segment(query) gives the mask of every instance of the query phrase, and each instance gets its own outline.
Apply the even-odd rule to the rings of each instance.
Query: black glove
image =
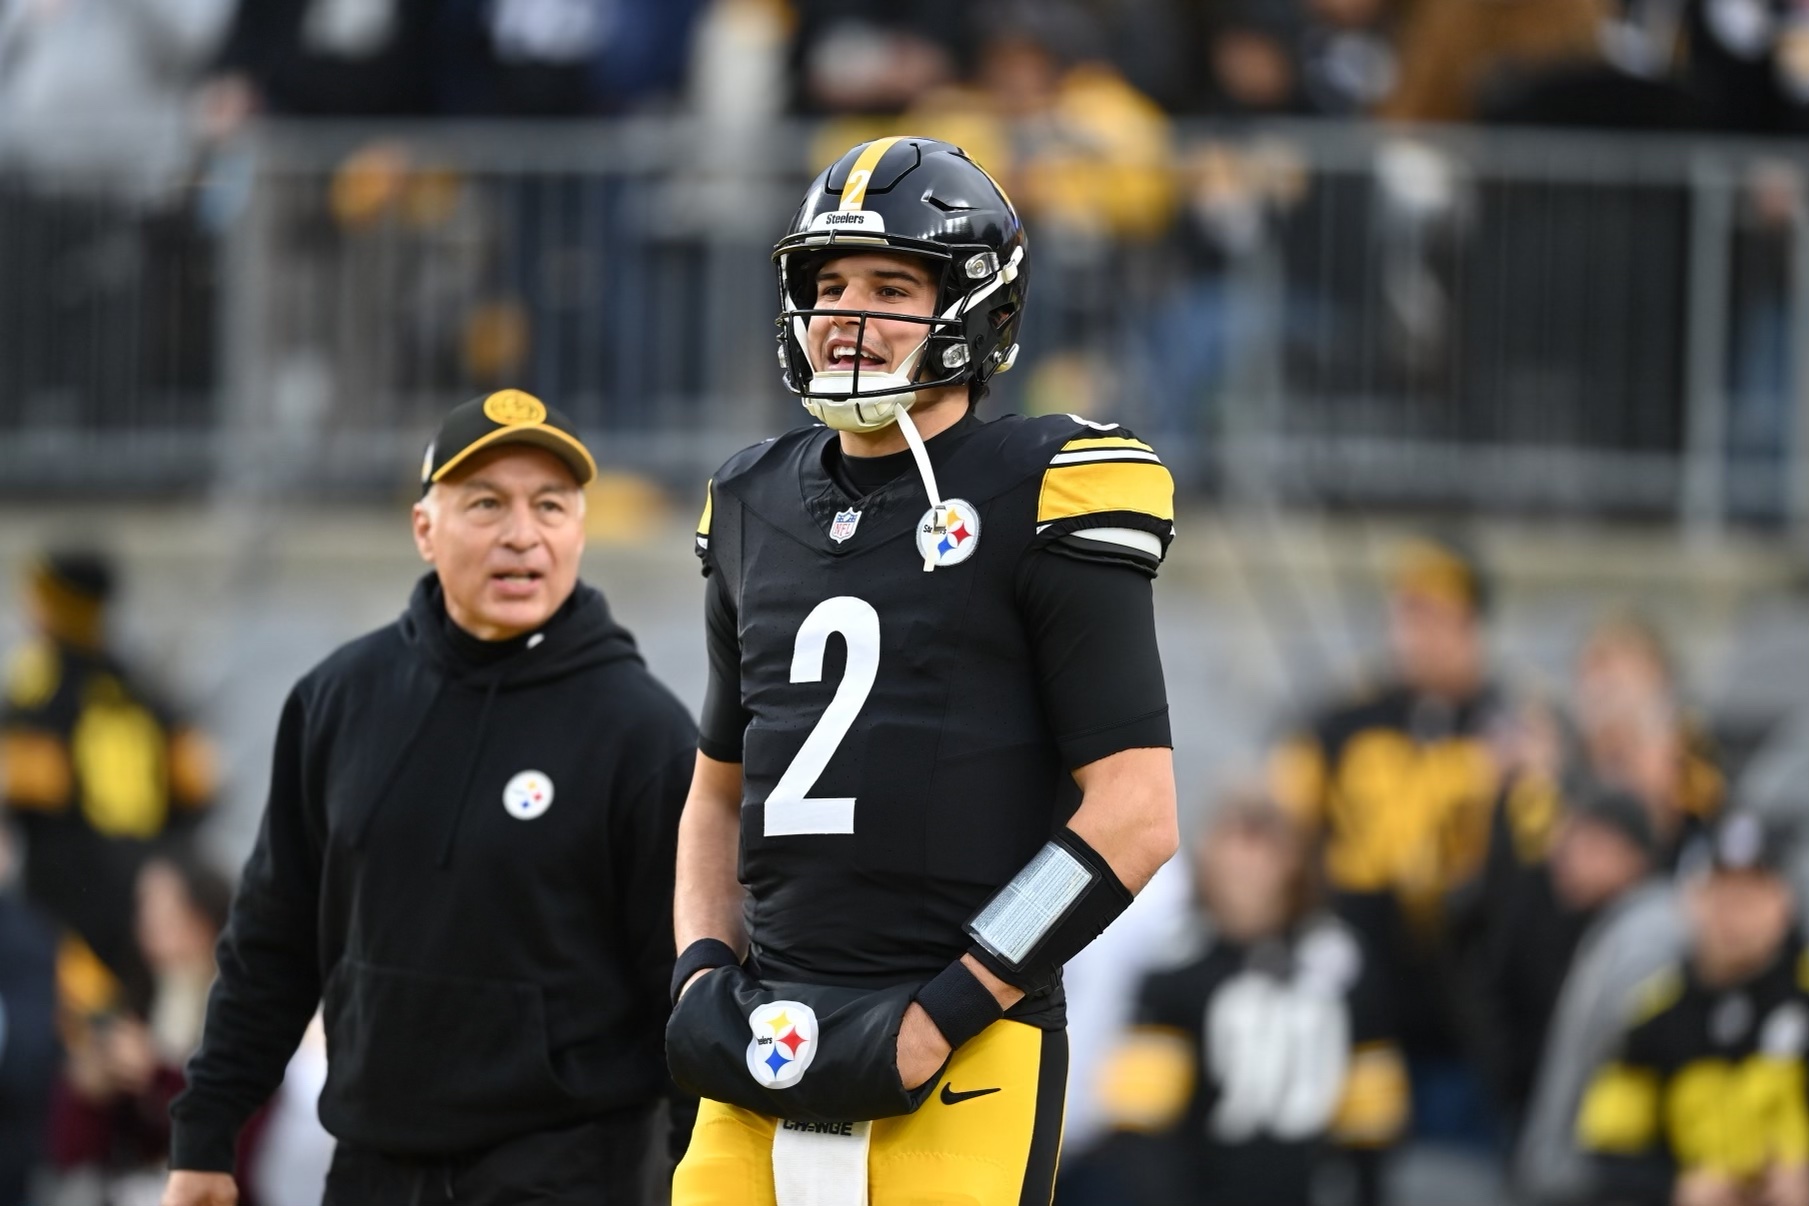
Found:
[[[939,1082],[941,1071],[913,1091],[904,1089],[897,1070],[897,1040],[904,1013],[914,998],[915,984],[874,991],[757,980],[740,966],[724,966],[706,973],[684,993],[666,1025],[667,1058],[674,1081],[685,1090],[765,1115],[794,1121],[851,1122],[910,1114],[923,1104]]]

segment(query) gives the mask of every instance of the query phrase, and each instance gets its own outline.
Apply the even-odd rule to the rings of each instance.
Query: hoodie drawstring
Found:
[[[488,686],[475,730],[472,735],[467,765],[456,794],[452,818],[444,839],[437,865],[443,868],[449,864],[467,798],[479,764],[489,719],[498,691],[507,675],[495,677]]]

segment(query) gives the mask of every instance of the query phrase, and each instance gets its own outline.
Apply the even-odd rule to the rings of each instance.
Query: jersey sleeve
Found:
[[[1174,536],[1173,478],[1152,447],[1121,427],[1077,426],[1078,433],[1056,446],[1043,471],[1037,506],[1036,531],[1038,540],[1054,551],[1076,558],[1128,564],[1154,577]]]
[[[742,762],[745,731],[751,718],[742,701],[738,623],[724,575],[711,575],[706,586],[705,616],[708,675],[704,704],[699,722],[699,751],[717,761],[738,763]]]
[[[1125,749],[1172,746],[1165,682],[1156,637],[1151,580],[1117,565],[1048,556],[1026,557],[1018,582],[1018,600],[1035,657],[1041,697],[1067,769],[1071,770]]]

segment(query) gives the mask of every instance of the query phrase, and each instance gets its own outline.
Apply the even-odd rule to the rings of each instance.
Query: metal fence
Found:
[[[1732,517],[1809,527],[1809,356],[1809,239],[1803,238],[1809,157],[1787,146],[1567,133],[1419,131],[1310,123],[1175,130],[1173,154],[1133,221],[1020,191],[1031,227],[1035,284],[1022,359],[988,408],[1093,411],[1155,436],[1187,486],[1233,498],[1673,515],[1706,532]],[[724,131],[667,120],[591,125],[262,126],[215,152],[193,182],[156,201],[114,199],[81,183],[0,174],[0,492],[363,494],[400,488],[436,414],[452,401],[498,384],[525,385],[575,415],[607,461],[689,481],[736,447],[804,417],[776,382],[770,248],[812,171],[812,132],[796,126]],[[1090,167],[1086,148],[1069,148],[1067,166],[1106,198],[1121,196],[1108,158]]]

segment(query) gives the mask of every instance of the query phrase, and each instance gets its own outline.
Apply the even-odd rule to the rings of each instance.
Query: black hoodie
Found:
[[[582,585],[541,631],[501,643],[479,642],[449,622],[437,578],[424,577],[399,621],[342,647],[297,683],[281,714],[268,805],[222,940],[202,1045],[188,1066],[189,1089],[173,1104],[172,1168],[230,1171],[236,1132],[274,1090],[319,1001],[323,1005],[330,1061],[320,1118],[338,1139],[387,1154],[432,1156],[472,1151],[531,1131],[570,1124],[607,1111],[650,1106],[667,1087],[661,1044],[673,955],[670,913],[677,823],[696,752],[695,728],[685,710],[649,673],[598,591]]]

